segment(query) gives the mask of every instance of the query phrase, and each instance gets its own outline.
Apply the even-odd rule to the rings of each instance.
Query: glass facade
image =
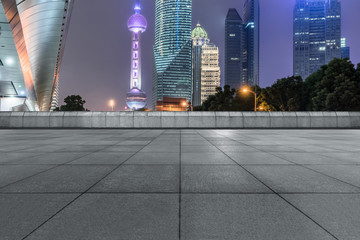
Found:
[[[244,78],[246,81],[247,85],[259,85],[259,58],[260,60],[259,51],[260,25],[260,11],[259,0],[247,0],[244,5],[244,33],[245,41],[244,62],[245,60],[244,67]]]
[[[192,64],[191,53],[192,49],[191,32],[192,10],[192,0],[156,0],[155,7],[155,34],[154,57],[153,86],[153,110],[157,101],[161,101],[164,97],[185,98],[191,102],[192,76]]]
[[[351,47],[347,46],[346,42],[346,38],[341,38],[341,58],[346,59],[344,58],[349,58],[350,60],[350,48]]]
[[[244,52],[243,43],[243,27],[242,20],[239,14],[235,8],[231,8],[228,12],[225,22],[225,85],[228,85],[232,88],[239,89],[240,87],[246,81],[242,78],[243,50]]]
[[[225,85],[228,85],[232,88],[239,89],[245,85],[259,85],[259,59],[260,15],[259,0],[247,0],[244,5],[243,16],[243,21],[237,11],[237,10],[233,8],[229,9],[226,19],[225,26]]]
[[[341,58],[341,3],[337,0],[297,0],[294,12],[294,76],[301,76],[304,80],[310,75],[320,69],[321,66],[326,64],[335,58]]]

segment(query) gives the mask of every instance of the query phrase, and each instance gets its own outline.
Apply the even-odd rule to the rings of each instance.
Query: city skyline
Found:
[[[87,102],[87,107],[92,110],[108,110],[107,101],[113,97],[117,103],[116,110],[122,110],[125,105],[123,98],[128,90],[128,85],[130,62],[128,62],[130,53],[127,49],[130,43],[125,23],[133,7],[133,1],[120,2],[111,0],[104,6],[92,0],[90,0],[85,4],[78,0],[75,4],[73,16],[61,71],[60,76],[60,100],[71,94],[80,94]],[[261,7],[260,79],[261,87],[268,86],[279,78],[292,75],[292,11],[295,5],[295,1],[284,2],[277,0],[270,1],[260,1]],[[193,3],[193,28],[198,21],[206,28],[212,40],[220,49],[221,70],[225,69],[223,63],[224,53],[224,21],[229,7],[236,7],[241,15],[244,1],[236,1],[230,0],[221,2],[215,1],[210,4],[204,5],[204,1],[200,0]],[[143,1],[143,15],[149,20],[149,27],[146,38],[149,42],[144,48],[144,61],[143,65],[144,91],[148,93],[148,98],[151,99],[152,75],[152,46],[154,42],[154,1]],[[343,11],[349,14],[343,14],[343,31],[342,36],[347,38],[348,44],[351,48],[351,57],[355,64],[360,62],[360,47],[356,44],[360,38],[359,34],[351,27],[354,22],[360,21],[360,17],[356,15],[354,10],[360,3],[352,0],[343,3]],[[96,11],[106,16],[100,20],[95,21],[91,18]],[[279,26],[281,22],[281,27],[269,28],[272,24]],[[273,60],[273,52],[276,52],[277,60]],[[276,51],[280,45],[284,50]],[[99,32],[95,35],[92,33],[94,29]],[[222,72],[222,84],[224,81],[223,70]]]

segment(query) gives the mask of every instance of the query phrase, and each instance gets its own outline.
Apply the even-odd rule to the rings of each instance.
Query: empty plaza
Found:
[[[166,240],[179,239],[199,240],[218,239],[299,239],[360,239],[360,130],[255,130],[137,129],[97,129],[58,129],[7,129],[0,131],[0,240],[35,239],[69,240],[90,239],[122,240],[142,239]]]

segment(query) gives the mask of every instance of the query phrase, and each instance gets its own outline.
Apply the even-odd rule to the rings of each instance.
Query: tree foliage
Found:
[[[351,63],[349,59],[335,59],[327,65],[322,66],[320,70],[309,76],[304,82],[300,76],[295,76],[279,79],[272,86],[261,89],[259,86],[252,87],[252,91],[257,93],[257,109],[261,111],[360,111],[360,64],[356,67]],[[216,94],[210,97],[200,106],[193,109],[196,111],[254,111],[254,95],[230,88],[229,86],[225,86],[224,89],[218,88]]]
[[[89,111],[89,110],[84,108],[84,103],[85,105],[86,101],[82,99],[82,97],[78,95],[70,95],[72,96],[67,96],[64,100],[65,105],[63,105],[56,109],[56,111]]]
[[[357,68],[347,59],[335,59],[326,66],[322,68],[318,73],[316,80],[315,80],[318,84],[313,90],[311,102],[312,106],[312,110],[321,111],[360,111],[360,71],[359,64]]]
[[[270,87],[265,88],[262,92],[259,101],[261,103],[269,109],[271,109],[274,111],[298,111],[302,110],[303,104],[303,81],[301,77],[289,77],[280,79]]]

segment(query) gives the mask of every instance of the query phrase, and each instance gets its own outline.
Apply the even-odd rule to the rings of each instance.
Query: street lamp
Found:
[[[113,112],[114,110],[115,102],[112,98],[109,102],[110,107],[111,106]]]
[[[245,93],[249,92],[253,94],[254,94],[255,98],[255,104],[254,111],[257,112],[257,96],[256,92],[249,89],[249,88],[246,87],[241,90]]]

